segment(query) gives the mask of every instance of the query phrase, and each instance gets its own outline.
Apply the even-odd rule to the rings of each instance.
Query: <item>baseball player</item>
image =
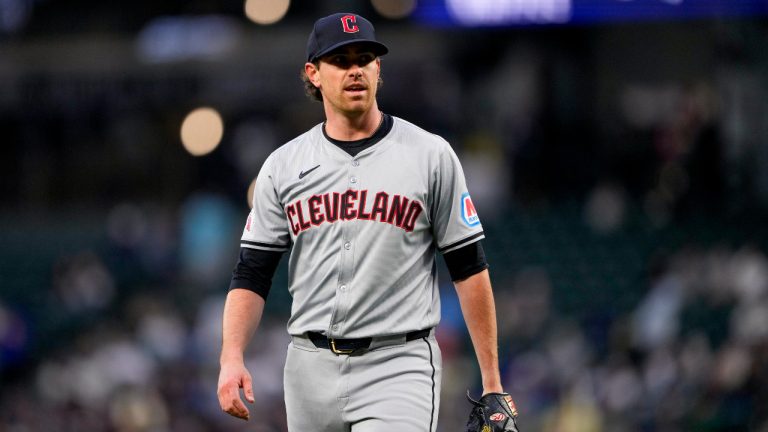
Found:
[[[480,242],[485,235],[469,194],[459,161],[447,141],[408,122],[380,111],[375,98],[380,81],[381,58],[389,49],[376,39],[372,23],[357,14],[341,13],[318,19],[309,37],[303,76],[308,93],[322,101],[326,121],[280,147],[267,158],[256,180],[252,209],[245,224],[239,257],[224,308],[218,396],[223,411],[248,421],[250,414],[239,393],[241,387],[247,402],[254,403],[251,377],[244,365],[243,352],[259,324],[273,275],[282,254],[290,250],[288,288],[293,299],[288,328],[291,338],[283,374],[288,430],[294,432],[431,432],[436,430],[441,388],[441,355],[433,332],[440,318],[435,252],[442,253],[456,287],[481,372],[484,395],[504,401],[498,366],[495,308],[485,257]],[[514,424],[512,411],[487,413],[506,417],[505,424]]]

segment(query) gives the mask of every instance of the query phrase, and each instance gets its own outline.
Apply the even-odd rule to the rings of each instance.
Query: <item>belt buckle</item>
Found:
[[[334,339],[329,339],[330,343],[330,347],[332,352],[338,355],[341,354],[350,354],[355,350],[353,349],[337,349],[336,346],[336,340]]]

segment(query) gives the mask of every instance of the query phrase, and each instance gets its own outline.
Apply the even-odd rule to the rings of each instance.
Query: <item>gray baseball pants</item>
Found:
[[[430,432],[436,431],[440,397],[442,367],[440,351],[432,331],[429,336],[407,342],[404,337],[394,338],[374,338],[370,348],[362,354],[336,355],[330,349],[318,348],[307,338],[294,335],[289,345],[284,373],[284,385],[288,430],[294,432]]]

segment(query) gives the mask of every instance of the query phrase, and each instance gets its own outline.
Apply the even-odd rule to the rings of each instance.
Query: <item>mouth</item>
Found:
[[[354,94],[361,94],[367,90],[367,86],[366,86],[362,84],[355,83],[345,87],[344,90],[349,93]]]

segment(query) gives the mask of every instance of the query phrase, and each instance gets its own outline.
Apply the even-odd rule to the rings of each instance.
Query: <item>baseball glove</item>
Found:
[[[466,428],[467,432],[519,432],[515,419],[517,416],[517,411],[510,395],[506,393],[490,393],[481,397],[479,401],[473,400],[467,391],[467,397],[473,405]]]

